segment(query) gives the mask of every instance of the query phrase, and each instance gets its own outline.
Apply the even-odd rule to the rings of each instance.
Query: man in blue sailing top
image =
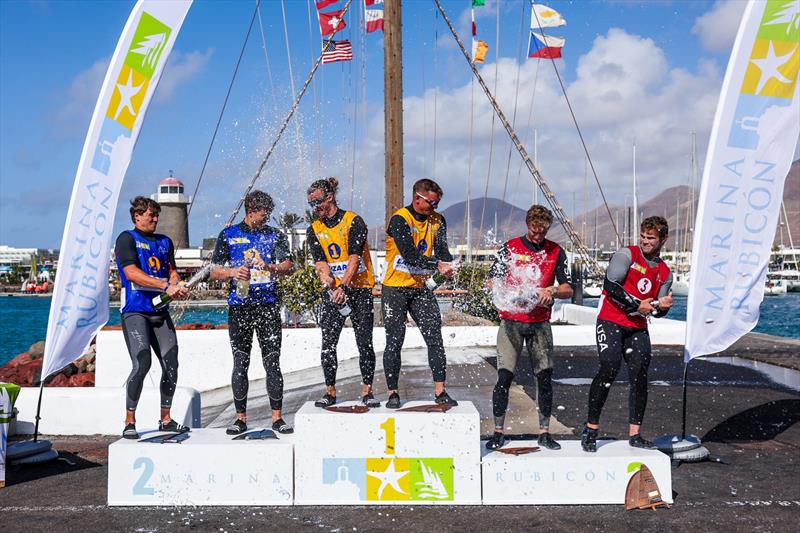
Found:
[[[267,377],[266,383],[272,414],[272,429],[281,433],[293,433],[293,428],[282,419],[283,379],[279,362],[282,335],[281,328],[280,302],[277,290],[277,277],[291,272],[293,265],[286,235],[266,224],[274,206],[272,197],[257,189],[244,197],[245,217],[241,223],[226,228],[219,234],[212,260],[211,279],[230,280],[228,316],[229,336],[233,354],[232,388],[237,419],[225,431],[232,436],[247,431],[247,417],[248,371],[254,331],[257,337]]]
[[[144,380],[151,366],[151,345],[162,368],[160,387],[161,401],[161,415],[158,430],[184,432],[190,429],[171,419],[170,409],[177,382],[178,358],[178,348],[174,325],[169,314],[168,305],[155,305],[153,300],[165,293],[172,298],[181,298],[187,295],[188,290],[181,281],[176,269],[173,244],[169,237],[155,233],[161,208],[157,202],[149,198],[138,196],[131,201],[130,213],[135,229],[123,231],[117,238],[114,252],[121,282],[121,301],[122,329],[132,362],[132,369],[126,384],[126,418],[123,438],[137,439],[135,411],[141,394]]]

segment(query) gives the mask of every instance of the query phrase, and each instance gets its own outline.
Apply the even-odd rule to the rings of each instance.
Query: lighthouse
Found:
[[[159,183],[158,191],[150,197],[161,205],[161,209],[157,231],[170,237],[176,249],[189,248],[188,215],[187,209],[192,199],[184,193],[184,184],[174,176],[171,169],[169,175]]]

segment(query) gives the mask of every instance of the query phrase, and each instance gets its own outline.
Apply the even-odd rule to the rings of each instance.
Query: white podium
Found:
[[[583,452],[579,441],[560,440],[562,450],[552,451],[543,448],[538,452],[517,456],[486,450],[482,441],[482,483],[484,504],[623,504],[628,481],[639,463],[645,464],[652,471],[664,501],[672,504],[671,464],[668,456],[656,450],[643,450],[630,447],[626,441],[599,441],[597,453]],[[510,441],[503,448],[514,447],[537,446],[536,441]]]
[[[192,429],[187,440],[180,443],[147,443],[122,439],[109,446],[108,504],[112,506],[168,505],[291,505],[293,501],[293,445],[290,439],[281,435],[280,439],[254,440],[234,440],[221,429]],[[158,432],[141,433],[143,439]]]
[[[297,413],[295,419],[295,503],[299,505],[408,504],[481,504],[479,413],[470,402],[464,402],[446,412],[404,412],[381,407],[362,414],[329,412],[308,402]],[[427,404],[432,402],[407,402],[403,407]]]

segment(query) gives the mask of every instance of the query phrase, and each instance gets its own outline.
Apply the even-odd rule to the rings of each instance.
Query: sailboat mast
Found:
[[[534,128],[534,164],[535,168],[539,169],[538,154],[538,130]],[[533,203],[534,205],[538,204],[538,186],[534,181],[533,190]]]
[[[385,223],[387,227],[393,213],[403,205],[403,126],[402,103],[402,44],[401,21],[401,0],[384,0],[384,75],[385,139]]]
[[[631,233],[630,235],[632,244],[637,242],[637,238],[639,229],[638,218],[638,200],[637,189],[636,166],[636,144],[634,140],[633,147],[633,191],[632,210],[633,210],[631,222]]]

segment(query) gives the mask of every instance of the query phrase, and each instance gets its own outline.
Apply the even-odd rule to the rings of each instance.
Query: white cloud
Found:
[[[744,10],[747,4],[746,0],[717,0],[709,11],[696,19],[691,32],[698,36],[705,49],[714,52],[727,52],[732,48]]]
[[[686,184],[689,172],[690,130],[697,130],[698,156],[703,159],[721,82],[721,75],[713,63],[701,60],[694,71],[669,67],[666,54],[651,40],[614,28],[596,39],[591,50],[578,60],[577,78],[566,88],[609,203],[623,204],[630,188],[632,142],[637,142],[637,172],[641,202],[672,185]],[[405,167],[406,187],[422,176],[432,176],[445,188],[444,206],[464,200],[470,171],[472,197],[481,197],[489,174],[489,196],[500,198],[507,187],[506,200],[524,207],[532,197],[532,179],[525,168],[520,172],[521,159],[514,149],[509,160],[509,138],[496,119],[491,171],[489,166],[492,108],[477,82],[473,100],[470,82],[458,87],[438,93],[436,107],[437,130],[435,167],[433,162],[434,90],[429,90],[422,96],[404,98]],[[533,97],[533,124],[539,131],[539,160],[543,175],[565,209],[571,214],[574,193],[578,212],[582,211],[584,157],[580,142],[550,62],[528,60],[520,65],[511,58],[501,58],[498,67],[497,99],[506,117],[512,121],[518,72],[520,90],[517,99],[516,131],[532,156],[532,129],[527,123]],[[383,171],[383,115],[379,112],[366,127],[361,175],[372,177],[374,186],[381,188]],[[369,220],[382,220],[382,204],[366,202]],[[480,68],[488,87],[494,87],[494,63]],[[597,205],[601,198],[590,174],[589,208]],[[470,166],[470,113],[473,117],[471,171]],[[367,199],[379,191],[372,190]]]
[[[194,51],[188,53],[184,53],[177,50],[173,50],[165,67],[154,97],[157,102],[162,103],[169,100],[179,86],[190,80],[196,75],[204,70],[213,54],[214,50],[210,47],[206,52]]]
[[[59,97],[61,104],[54,112],[53,116],[59,134],[69,137],[84,135],[103,83],[109,64],[110,58],[100,58],[90,67],[77,74]],[[160,103],[169,100],[179,86],[189,81],[206,67],[213,53],[213,49],[209,49],[205,52],[195,51],[187,53],[173,50],[158,86],[154,99]]]
[[[60,133],[69,136],[84,133],[99,94],[109,63],[109,58],[103,58],[96,61],[92,66],[75,76],[61,98],[62,105],[54,112],[54,119]]]

